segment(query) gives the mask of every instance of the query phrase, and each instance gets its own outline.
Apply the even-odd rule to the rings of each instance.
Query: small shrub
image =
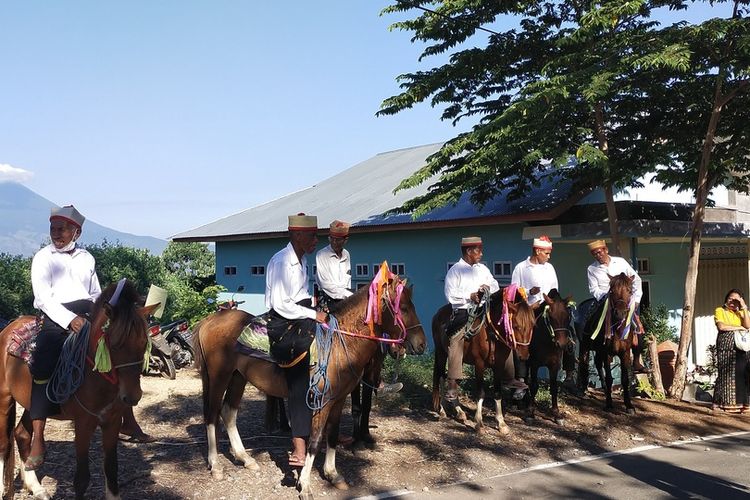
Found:
[[[677,328],[669,323],[669,312],[665,304],[657,304],[657,305],[646,308],[641,311],[640,317],[647,334],[653,335],[656,340],[657,344],[666,341],[678,342],[679,338],[677,334]]]

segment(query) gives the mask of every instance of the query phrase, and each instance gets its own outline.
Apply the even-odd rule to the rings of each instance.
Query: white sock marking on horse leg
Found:
[[[477,406],[475,414],[475,426],[478,431],[483,425],[482,411],[483,403],[483,398],[479,398],[477,402]]]
[[[510,430],[506,423],[504,419],[502,407],[502,399],[495,399],[496,407],[496,420],[498,429],[502,434],[506,434]]]
[[[22,476],[24,488],[32,494],[36,498],[50,498],[46,491],[43,487],[39,482],[37,477],[35,471],[25,471],[22,463],[20,472]]]
[[[300,474],[299,480],[300,494],[309,493],[310,489],[310,479],[311,471],[313,464],[314,460],[314,456],[307,452],[305,459],[305,463],[303,468]]]
[[[218,455],[216,437],[216,430],[214,424],[209,424],[206,426],[207,438],[208,453],[207,457],[209,469],[213,469],[214,465],[216,464]]]
[[[333,480],[338,474],[336,470],[336,448],[329,446],[326,451],[324,466],[324,474],[328,479]]]
[[[1,498],[5,495],[4,484],[4,477],[5,461],[2,459],[0,459],[0,498]]]
[[[234,409],[227,405],[223,405],[221,415],[229,439],[232,452],[237,459],[247,466],[251,466],[256,465],[254,459],[247,453],[243,444],[236,425],[238,409]]]

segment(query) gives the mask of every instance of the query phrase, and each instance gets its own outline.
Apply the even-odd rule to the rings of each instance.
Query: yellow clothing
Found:
[[[721,322],[728,326],[735,326],[739,327],[743,326],[742,323],[742,317],[739,311],[733,311],[726,309],[723,307],[717,307],[715,311],[714,318],[716,323]]]

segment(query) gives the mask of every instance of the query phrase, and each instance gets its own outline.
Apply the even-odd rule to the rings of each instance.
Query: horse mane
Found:
[[[346,312],[350,309],[359,305],[363,299],[367,300],[368,297],[369,287],[362,287],[354,292],[352,295],[332,305],[330,309],[330,313],[340,314]]]
[[[113,306],[108,305],[117,287],[117,283],[113,283],[105,288],[95,302],[91,317],[96,321],[105,306],[109,309],[109,326],[107,330],[107,335],[111,348],[118,348],[132,335],[137,334],[138,329],[134,327],[140,324],[145,325],[143,317],[139,314],[137,306],[142,300],[142,298],[131,281],[126,280],[120,294],[117,303]]]

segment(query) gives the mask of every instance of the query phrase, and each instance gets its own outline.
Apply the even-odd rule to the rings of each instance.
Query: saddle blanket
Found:
[[[39,317],[24,323],[11,332],[11,338],[9,342],[7,350],[8,354],[23,360],[25,363],[30,364],[33,357],[33,352],[36,346],[35,340],[42,327],[42,323]]]
[[[270,354],[270,342],[267,327],[269,314],[265,313],[251,319],[250,323],[242,331],[235,345],[235,351],[247,356],[279,364],[281,363]],[[309,357],[311,366],[315,364],[317,360],[317,345],[314,339],[309,349],[310,356]]]

